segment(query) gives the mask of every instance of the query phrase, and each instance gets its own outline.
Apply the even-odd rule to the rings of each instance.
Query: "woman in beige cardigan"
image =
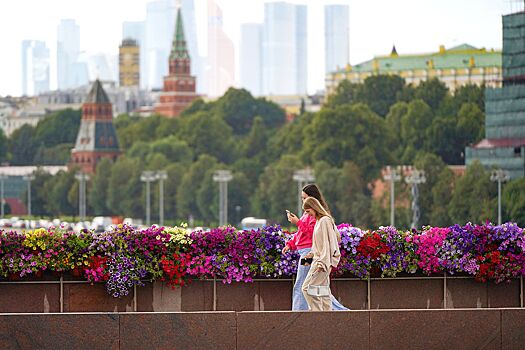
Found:
[[[303,293],[311,311],[331,311],[331,306],[330,291],[329,287],[330,281],[330,273],[332,268],[338,265],[340,257],[339,243],[341,239],[340,234],[335,225],[333,219],[316,198],[310,197],[303,202],[303,208],[308,215],[316,218],[316,222],[312,240],[312,266],[303,284]],[[320,286],[319,290],[325,290],[317,294],[313,290]]]

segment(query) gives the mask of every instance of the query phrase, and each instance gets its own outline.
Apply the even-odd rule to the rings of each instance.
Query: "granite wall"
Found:
[[[120,313],[0,314],[0,349],[63,349],[67,348],[84,349],[286,349],[398,349],[522,349],[525,342],[525,309],[450,309],[446,310],[379,310],[340,312],[298,312],[284,311],[262,312],[258,311],[230,312]]]
[[[138,287],[127,296],[117,299],[107,294],[103,284],[91,284],[74,281],[52,281],[0,282],[0,313],[106,312],[150,312],[209,311],[274,311],[291,310],[292,280],[258,280],[252,283],[240,283],[224,284],[220,281],[206,280],[198,280],[185,287],[172,289],[161,283],[148,283],[143,287]],[[468,278],[423,278],[421,279],[373,279],[369,281],[336,279],[332,281],[332,293],[345,305],[354,310],[383,309],[434,309],[523,307],[523,285],[521,280],[514,280],[509,283],[496,284],[492,283],[480,283]]]

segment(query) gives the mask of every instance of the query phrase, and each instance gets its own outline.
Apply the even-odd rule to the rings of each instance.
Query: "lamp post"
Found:
[[[5,199],[4,186],[4,182],[8,177],[7,175],[1,174],[0,175],[0,189],[1,205],[0,203],[1,210],[0,214],[1,218],[4,218],[5,214]]]
[[[297,214],[300,218],[301,215],[302,209],[302,198],[301,196],[302,188],[308,183],[315,181],[315,177],[313,172],[314,171],[309,168],[304,168],[306,169],[301,169],[294,172],[293,179],[293,180],[297,182],[298,188],[297,186],[298,192],[297,210]]]
[[[155,171],[143,171],[141,175],[140,180],[146,183],[146,225],[150,227],[151,212],[151,208],[150,183],[156,180]]]
[[[508,171],[501,169],[496,169],[491,172],[490,180],[498,183],[498,225],[501,225],[502,221],[501,204],[501,192],[502,182],[506,182],[510,180],[510,177]]]
[[[164,221],[164,181],[168,178],[167,173],[167,172],[162,170],[156,172],[156,179],[159,180],[159,225],[163,227]]]
[[[27,183],[27,187],[28,195],[27,200],[28,216],[30,216],[32,215],[31,208],[31,180],[32,182],[35,178],[36,177],[32,174],[27,175],[23,176],[23,181],[24,179]]]
[[[227,170],[217,170],[213,175],[213,181],[218,182],[219,184],[219,225],[222,226],[226,225],[228,220],[228,215],[227,211],[228,207],[228,203],[227,198],[228,194],[227,187],[227,183],[232,180],[232,176],[231,171]]]
[[[390,215],[390,226],[394,227],[395,223],[395,182],[400,181],[401,177],[397,170],[389,166],[387,168],[387,173],[382,177],[386,181],[390,181],[390,210],[391,208]]]
[[[420,209],[418,203],[418,196],[419,194],[418,185],[426,182],[426,178],[424,170],[419,170],[414,168],[409,176],[405,177],[405,182],[411,186],[412,198],[412,202],[411,206],[412,210],[412,219],[411,228],[418,228],[418,223],[420,216]]]
[[[80,181],[79,182],[79,217],[80,221],[84,221],[85,219],[87,210],[86,209],[86,183],[89,179],[89,175],[86,174],[80,171],[75,174],[75,178]]]

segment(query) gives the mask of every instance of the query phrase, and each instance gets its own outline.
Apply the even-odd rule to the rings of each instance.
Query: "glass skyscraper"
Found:
[[[57,85],[59,90],[62,90],[79,86],[87,83],[87,77],[88,77],[86,64],[78,61],[80,50],[80,28],[73,19],[62,19],[57,29]]]
[[[264,9],[264,25],[262,42],[263,62],[263,88],[263,95],[301,95],[307,93],[307,7],[303,5],[297,5],[281,2],[266,3]]]
[[[339,68],[344,68],[349,62],[349,9],[348,5],[326,5],[324,8],[325,34],[325,74],[336,71]]]
[[[240,82],[242,87],[250,91],[253,95],[258,96],[262,95],[262,36],[263,28],[262,24],[252,23],[241,25],[240,57]]]
[[[50,87],[50,57],[49,50],[44,41],[25,40],[22,43],[22,91],[23,95],[33,96],[43,92],[49,91]]]

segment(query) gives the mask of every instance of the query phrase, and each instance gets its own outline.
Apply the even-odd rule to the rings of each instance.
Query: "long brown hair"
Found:
[[[313,209],[315,211],[316,215],[316,220],[317,220],[324,216],[327,216],[333,220],[333,219],[330,214],[321,204],[317,199],[312,196],[305,199],[303,203],[303,210],[309,209]]]
[[[303,187],[302,191],[308,195],[310,197],[312,197],[318,200],[321,205],[327,212],[330,215],[331,212],[327,203],[325,199],[320,190],[316,184],[308,184]]]

